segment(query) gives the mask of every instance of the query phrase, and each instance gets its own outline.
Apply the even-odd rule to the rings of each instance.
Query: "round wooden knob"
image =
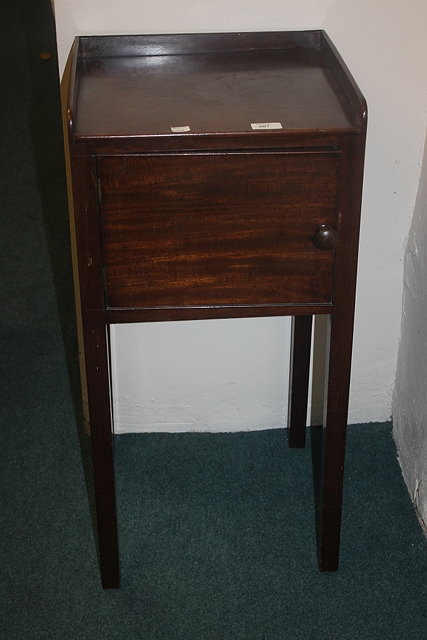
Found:
[[[322,224],[317,228],[313,238],[313,241],[316,247],[321,250],[329,250],[331,251],[335,249],[337,244],[337,232],[335,228],[330,225],[326,224]]]

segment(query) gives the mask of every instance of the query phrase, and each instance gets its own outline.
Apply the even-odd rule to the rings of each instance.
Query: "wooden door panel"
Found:
[[[111,308],[139,308],[143,307],[331,303],[333,284],[334,252],[317,249],[313,242],[314,233],[321,224],[337,225],[339,153],[331,152],[248,152],[236,153],[100,156],[98,162],[107,304]]]

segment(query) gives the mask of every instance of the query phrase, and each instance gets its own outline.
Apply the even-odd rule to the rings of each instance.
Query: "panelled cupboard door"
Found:
[[[339,151],[224,152],[128,155],[101,155],[97,159],[106,297],[108,308],[122,308],[294,304],[327,304],[332,302],[335,251],[320,249],[314,244],[314,236],[321,225],[327,225],[336,230],[338,222],[338,188],[341,157]]]

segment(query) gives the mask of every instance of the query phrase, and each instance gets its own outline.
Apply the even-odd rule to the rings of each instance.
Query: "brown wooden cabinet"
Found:
[[[119,575],[111,425],[108,330],[111,323],[281,315],[293,315],[289,427],[289,445],[304,447],[312,315],[328,314],[329,332],[318,550],[320,570],[337,570],[338,564],[345,441],[350,373],[360,211],[366,124],[366,102],[324,31],[301,32],[77,37],[72,53],[67,112],[74,207],[73,211],[90,414],[102,580],[104,587],[118,587]]]

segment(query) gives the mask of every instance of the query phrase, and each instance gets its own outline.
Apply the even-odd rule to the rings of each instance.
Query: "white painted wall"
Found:
[[[423,165],[417,200],[405,252],[402,333],[399,351],[393,407],[393,418],[394,434],[399,453],[399,457],[404,477],[421,519],[427,530],[427,136],[426,138]]]
[[[259,318],[239,320],[214,320],[136,325],[116,327],[115,340],[117,350],[115,383],[116,405],[116,431],[138,431],[143,426],[145,430],[161,431],[227,430],[256,429],[284,426],[286,418],[286,406],[284,394],[288,379],[286,356],[289,350],[289,318]]]
[[[154,2],[134,0],[55,0],[60,67],[62,71],[74,34],[193,32],[324,28],[330,33],[368,100],[369,124],[353,371],[350,404],[350,422],[379,421],[389,419],[400,329],[402,285],[402,261],[404,242],[415,204],[426,123],[427,79],[424,62],[427,58],[427,40],[424,36],[427,19],[426,0],[412,0],[408,3],[385,0],[294,0],[284,3],[280,0],[219,0],[215,2],[158,0]],[[288,319],[275,318],[127,326],[118,326],[113,333],[113,348],[116,431],[204,429],[225,430],[282,426],[285,418],[289,338]]]
[[[109,0],[55,0],[60,71],[62,72],[74,35],[130,34],[141,33],[172,33],[252,31],[319,28],[329,5],[332,0],[266,0],[262,2],[257,0]]]
[[[368,102],[368,135],[359,265],[350,419],[357,421],[381,420],[389,418],[401,322],[402,274],[403,249],[416,198],[426,126],[427,94],[427,41],[425,34],[427,23],[427,3],[423,0],[412,0],[408,3],[386,0],[333,0],[325,19],[325,26],[357,79]]]

